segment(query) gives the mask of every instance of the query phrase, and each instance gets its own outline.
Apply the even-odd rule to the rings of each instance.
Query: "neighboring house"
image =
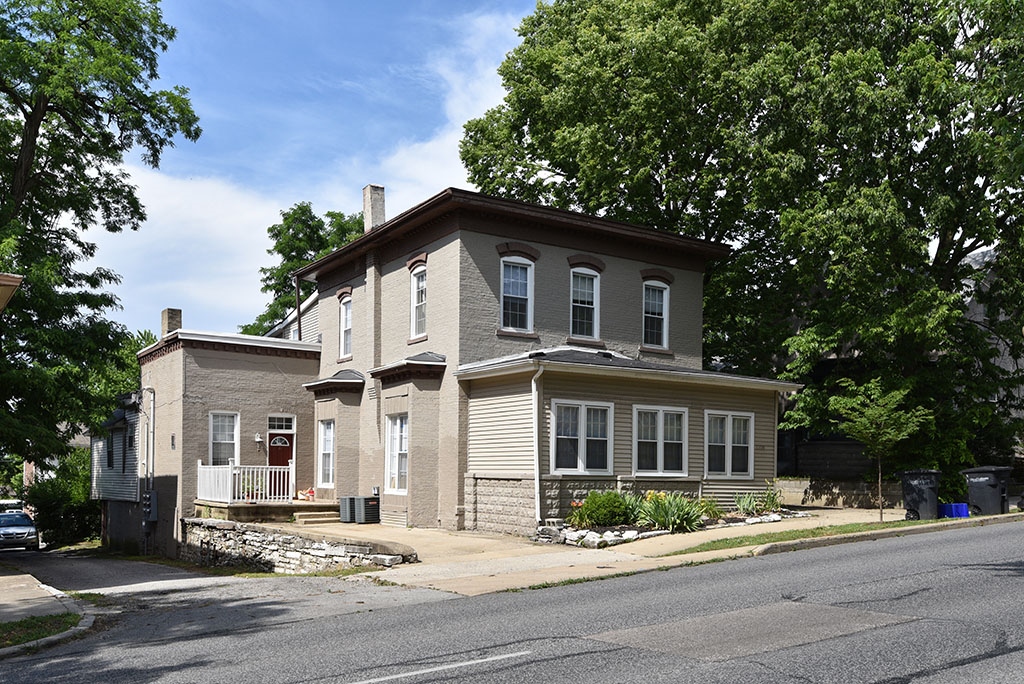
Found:
[[[319,295],[315,291],[301,303],[297,310],[292,310],[286,318],[268,331],[264,336],[283,339],[306,341],[319,343],[320,337],[318,314]]]
[[[143,437],[140,432],[140,392],[118,397],[119,406],[103,425],[104,434],[91,437],[91,498],[101,501],[101,537],[103,544],[137,553],[146,552],[149,541],[144,525],[140,490],[146,473],[139,457]]]
[[[781,392],[796,390],[796,384],[702,371],[702,281],[706,262],[727,257],[727,246],[575,213],[448,189],[388,222],[383,221],[383,188],[369,185],[364,191],[365,236],[299,270],[296,276],[317,283],[322,350],[318,379],[305,385],[315,398],[315,483],[318,498],[380,494],[380,516],[388,524],[530,534],[541,520],[565,517],[572,501],[595,489],[674,490],[715,497],[729,507],[737,493],[763,489],[776,472],[776,428]]]
[[[199,464],[232,466],[235,472],[247,466],[291,466],[291,476],[279,494],[290,500],[295,488],[309,489],[313,482],[312,459],[299,457],[313,452],[313,409],[303,384],[317,378],[320,345],[310,342],[235,334],[197,332],[181,329],[181,310],[171,309],[163,311],[160,341],[140,351],[141,388],[121,419],[116,413],[108,436],[93,441],[93,496],[104,501],[109,515],[103,523],[111,544],[122,546],[136,544],[145,551],[175,557],[181,536],[181,518],[195,515]],[[145,516],[147,506],[153,514]]]

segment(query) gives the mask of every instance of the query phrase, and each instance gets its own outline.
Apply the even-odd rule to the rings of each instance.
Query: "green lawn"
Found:
[[[923,521],[900,521],[881,523],[856,523],[758,534],[727,538],[711,541],[692,547],[668,554],[669,556],[762,545],[773,543],[846,534],[912,526],[918,524],[935,522],[933,519]]]
[[[26,643],[64,632],[76,626],[83,617],[77,613],[64,613],[54,615],[30,617],[19,621],[0,624],[0,649]]]

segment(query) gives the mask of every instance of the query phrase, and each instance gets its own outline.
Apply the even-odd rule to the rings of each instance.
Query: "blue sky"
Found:
[[[265,229],[280,220],[280,212],[301,201],[311,201],[316,212],[361,210],[361,190],[369,182],[386,186],[386,216],[392,217],[449,186],[470,188],[457,154],[463,123],[501,102],[504,93],[495,71],[507,52],[518,44],[515,27],[536,8],[533,0],[294,0],[290,2],[254,0],[164,0],[164,18],[179,34],[159,62],[163,83],[187,87],[204,131],[198,144],[182,140],[165,153],[158,171],[130,162],[128,167],[149,217],[137,233],[110,235],[94,232],[86,236],[100,245],[93,264],[111,268],[123,278],[113,289],[124,309],[110,314],[130,330],[158,330],[162,308],[182,308],[185,329],[232,332],[264,310],[268,297],[260,291],[259,268],[273,264]]]

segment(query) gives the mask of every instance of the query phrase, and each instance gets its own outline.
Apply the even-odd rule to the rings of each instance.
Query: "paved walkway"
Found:
[[[878,522],[878,510],[854,509],[812,509],[806,517],[787,518],[780,521],[733,527],[721,527],[685,534],[664,535],[600,549],[584,549],[564,545],[535,543],[523,538],[471,532],[338,523],[312,525],[274,524],[273,527],[311,538],[354,542],[369,541],[400,554],[414,550],[420,562],[369,573],[399,585],[429,588],[470,596],[572,580],[604,577],[742,556],[756,555],[871,538],[929,532],[954,527],[1024,521],[1024,513],[976,518],[944,520],[924,525],[848,535],[686,554],[679,552],[713,540],[754,534],[846,524]],[[35,615],[48,615],[85,610],[79,603],[27,575],[0,565],[0,625]],[[885,510],[884,518],[887,522],[905,519],[903,509]],[[91,622],[84,620],[79,630]]]

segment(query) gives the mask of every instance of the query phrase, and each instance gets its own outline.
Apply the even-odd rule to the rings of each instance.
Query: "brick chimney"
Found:
[[[181,329],[182,325],[182,309],[167,308],[162,311],[161,318],[161,338],[165,337],[171,332]]]
[[[384,187],[380,185],[369,184],[363,188],[363,205],[364,233],[368,233],[385,222],[385,208]]]

